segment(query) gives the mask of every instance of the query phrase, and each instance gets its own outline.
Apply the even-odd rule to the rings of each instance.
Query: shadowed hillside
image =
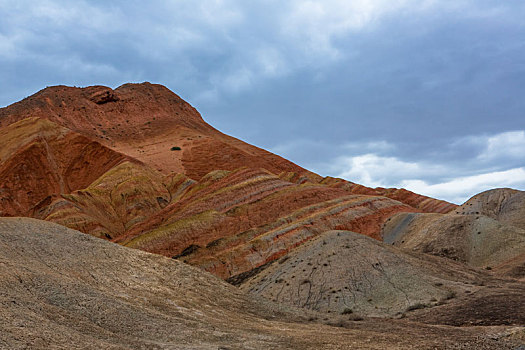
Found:
[[[53,196],[84,188],[110,169],[129,158],[107,148],[95,141],[52,123],[44,119],[28,118],[0,129],[0,138],[1,142],[0,155],[0,216],[31,215],[40,202]]]

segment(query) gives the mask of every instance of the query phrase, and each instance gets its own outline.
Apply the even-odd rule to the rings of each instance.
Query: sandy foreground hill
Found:
[[[513,349],[519,344],[520,330],[515,327],[460,328],[419,324],[414,322],[371,319],[356,321],[323,318],[321,314],[301,311],[248,295],[208,273],[175,260],[110,243],[52,223],[26,218],[2,218],[0,222],[0,328],[0,347],[6,349],[276,349],[475,349]]]

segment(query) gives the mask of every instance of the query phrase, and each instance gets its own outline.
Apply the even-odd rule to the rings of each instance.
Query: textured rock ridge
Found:
[[[523,219],[525,204],[524,192],[510,189],[496,189],[476,195],[449,214],[430,214],[400,213],[390,218],[383,227],[382,232],[383,240],[387,243],[408,249],[445,257],[462,262],[474,267],[489,269],[502,274],[520,278],[525,278],[525,225]]]
[[[345,189],[351,193],[360,194],[383,196],[402,202],[423,212],[432,213],[447,213],[457,208],[457,205],[448,202],[417,194],[406,189],[388,188],[371,188],[347,181],[342,179],[330,177],[327,177],[321,180],[321,183],[332,187]]]

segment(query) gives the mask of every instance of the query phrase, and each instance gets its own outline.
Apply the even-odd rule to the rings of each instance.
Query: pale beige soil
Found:
[[[241,349],[507,349],[516,348],[520,341],[510,328],[499,327],[479,328],[458,328],[442,326],[430,326],[403,320],[381,320],[345,321],[341,319],[320,319],[320,315],[275,304],[248,295],[209,274],[175,260],[123,247],[50,223],[32,219],[4,218],[0,220],[0,329],[0,348],[11,349]],[[323,325],[316,322],[330,323],[334,326]]]

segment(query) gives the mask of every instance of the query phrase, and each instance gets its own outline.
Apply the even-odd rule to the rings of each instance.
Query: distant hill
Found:
[[[441,214],[401,213],[393,216],[387,220],[382,231],[382,237],[385,242],[396,246],[429,254],[441,256],[468,264],[473,267],[482,268],[517,278],[525,278],[525,192],[511,189],[494,189],[474,196],[454,211],[445,215]]]

